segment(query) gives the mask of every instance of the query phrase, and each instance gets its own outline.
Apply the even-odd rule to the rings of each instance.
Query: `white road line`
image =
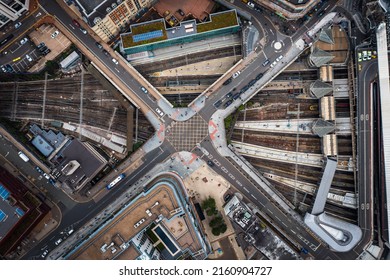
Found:
[[[288,225],[286,225],[283,221],[282,224],[286,227],[288,227]]]
[[[274,217],[278,220],[281,221],[281,219],[277,216]]]
[[[244,190],[249,193],[249,190],[245,187],[244,186]]]
[[[256,201],[257,199],[252,193],[251,195]]]
[[[272,214],[274,213],[268,208],[267,211],[268,211]]]
[[[296,234],[296,232],[291,229],[289,230],[294,234]]]

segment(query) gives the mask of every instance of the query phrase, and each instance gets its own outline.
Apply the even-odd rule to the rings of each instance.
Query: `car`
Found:
[[[60,32],[57,30],[55,32],[51,34],[51,38],[53,39],[57,37],[58,36]]]
[[[28,42],[28,38],[26,37],[24,38],[20,41],[20,42],[21,45],[26,44],[24,43]]]
[[[112,62],[117,65],[118,65],[119,62],[114,58],[112,58]]]
[[[104,50],[103,51],[103,55],[104,53],[107,57],[109,55],[108,51]]]
[[[6,68],[3,66],[0,67],[3,72],[7,72]]]
[[[215,101],[214,106],[217,108],[219,108],[222,103],[222,100],[220,100],[216,102]]]
[[[164,113],[158,108],[156,108],[156,112],[161,116],[164,116]]]
[[[151,209],[148,209],[145,211],[148,216],[152,216],[152,214],[150,210]]]
[[[233,97],[234,101],[235,100],[239,98],[241,94],[240,93],[236,93]]]
[[[41,257],[44,258],[45,258],[49,251],[48,250],[47,248],[42,254]]]
[[[56,187],[57,187],[56,184],[55,180],[54,180],[51,178],[49,178],[49,183]]]
[[[87,34],[88,33],[86,29],[85,31],[85,29],[80,27],[80,29],[79,27],[80,31],[84,34]]]
[[[44,42],[42,42],[38,44],[37,47],[39,49],[40,49],[46,46]]]
[[[226,98],[230,98],[232,96],[232,92],[228,92],[230,93],[226,94]]]
[[[232,104],[232,100],[228,100],[225,104],[225,108],[226,108]]]
[[[277,61],[274,61],[270,66],[272,69],[277,63]]]
[[[241,72],[240,71],[236,71],[238,72],[235,72],[232,76],[233,79],[237,78],[239,76]]]
[[[360,51],[358,54],[358,62],[361,62],[362,60],[362,54]]]
[[[145,87],[141,86],[141,90],[146,94],[148,93],[147,89]]]
[[[228,193],[228,195],[227,193],[224,197],[224,201],[227,202],[230,200],[231,196],[232,195]]]
[[[214,164],[212,161],[208,160],[207,163],[211,168],[212,166],[213,168]]]
[[[366,61],[368,58],[367,51],[363,51],[363,61]]]
[[[75,26],[80,27],[80,26],[79,22],[75,19],[72,20],[72,21]]]
[[[270,62],[270,60],[268,59],[266,60],[262,63],[263,68],[264,67],[267,66]]]
[[[257,80],[256,79],[252,79],[254,80],[251,80],[248,84],[249,87],[253,86],[255,84]]]
[[[100,43],[96,42],[95,41],[95,45],[100,49],[103,49],[103,47]]]
[[[182,16],[185,16],[185,13],[180,9],[178,9],[178,13]]]
[[[258,80],[262,78],[264,74],[263,73],[259,73],[256,77],[256,80]]]
[[[283,57],[283,55],[280,55],[277,59],[276,57],[276,61],[279,62]]]
[[[60,240],[59,238],[56,242],[55,240],[55,245],[57,245],[58,246],[62,241],[61,237]]]
[[[42,169],[38,166],[35,167],[35,168],[37,172],[38,172],[42,174],[43,173]]]
[[[52,51],[49,49],[47,49],[41,53],[44,55],[46,55],[50,53]]]
[[[367,53],[367,59],[370,60],[371,60],[372,54],[371,50],[370,52],[369,50]]]
[[[232,78],[230,76],[230,78],[225,81],[224,81],[223,85],[227,85],[232,82]]]
[[[9,64],[7,64],[5,65],[6,71],[6,72],[10,73],[14,72],[14,71],[13,67]]]
[[[48,179],[49,181],[50,177],[47,173],[43,173],[43,176],[47,179]]]
[[[15,29],[17,29],[23,24],[20,22],[18,22],[14,25]]]
[[[250,2],[248,2],[247,5],[252,8],[256,7],[255,6],[254,3]]]
[[[29,56],[27,53],[26,57],[29,62],[32,62],[34,60],[30,57],[32,56]]]

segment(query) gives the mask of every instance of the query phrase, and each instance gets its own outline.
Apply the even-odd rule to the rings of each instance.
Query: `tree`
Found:
[[[223,218],[220,216],[218,216],[216,217],[210,221],[209,226],[213,228],[218,227],[219,227],[223,224],[224,224]]]
[[[219,228],[212,228],[212,234],[216,236],[220,235],[220,233],[221,233]]]
[[[207,199],[202,202],[202,208],[207,212],[205,213],[209,216],[213,216],[212,215],[216,214],[216,206],[215,199],[209,196]]]

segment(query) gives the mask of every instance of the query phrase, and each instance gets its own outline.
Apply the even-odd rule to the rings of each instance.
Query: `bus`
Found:
[[[18,154],[21,159],[26,162],[30,161],[29,160],[29,159],[23,152],[19,151]]]
[[[122,174],[121,174],[109,184],[105,187],[109,190],[112,188],[126,176],[123,172]]]

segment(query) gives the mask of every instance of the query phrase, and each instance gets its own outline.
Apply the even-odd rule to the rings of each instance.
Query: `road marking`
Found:
[[[282,223],[283,225],[288,228],[288,224],[287,226],[283,221]]]
[[[274,213],[268,208],[267,211],[268,211],[272,214]]]
[[[249,193],[249,190],[245,187],[244,186],[244,190]]]
[[[297,234],[296,233],[294,230],[290,229],[290,230],[293,234]]]
[[[252,193],[251,195],[256,201],[257,199]]]
[[[281,221],[281,219],[277,216],[274,217],[278,220]]]

